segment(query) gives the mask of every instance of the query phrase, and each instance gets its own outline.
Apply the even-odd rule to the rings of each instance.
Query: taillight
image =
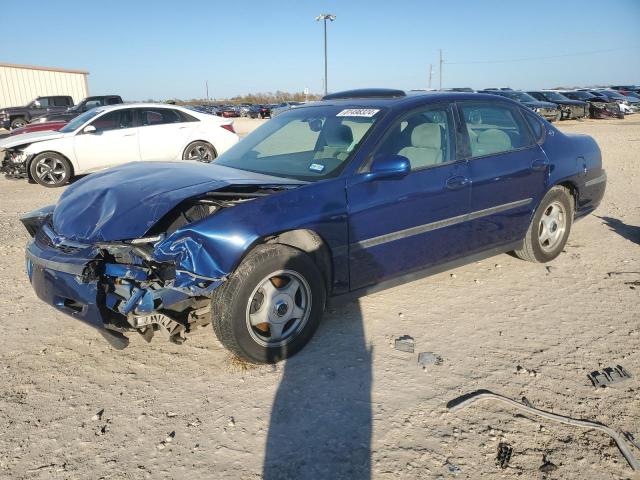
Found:
[[[229,131],[230,132],[235,134],[236,133],[233,127],[233,124],[224,124],[220,126],[222,127],[222,128]]]

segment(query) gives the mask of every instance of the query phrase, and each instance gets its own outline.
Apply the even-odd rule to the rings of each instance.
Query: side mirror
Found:
[[[92,125],[87,125],[82,131],[82,133],[87,134],[92,134],[97,132],[97,131],[96,127]]]
[[[367,180],[390,179],[403,177],[409,173],[411,169],[410,161],[406,157],[399,155],[375,157],[370,168],[370,172],[366,174]]]

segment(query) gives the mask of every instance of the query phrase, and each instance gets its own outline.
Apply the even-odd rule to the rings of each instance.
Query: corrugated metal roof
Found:
[[[64,68],[38,66],[22,64],[0,63],[0,67],[6,67],[26,69],[33,70],[50,71],[68,73],[72,73],[88,75],[90,73],[85,70],[63,69]]]

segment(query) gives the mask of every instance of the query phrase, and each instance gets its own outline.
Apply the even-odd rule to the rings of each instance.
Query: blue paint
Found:
[[[603,196],[606,182],[594,182],[603,175],[601,153],[595,141],[589,136],[564,134],[542,119],[546,132],[541,142],[512,152],[470,159],[466,129],[456,113],[453,161],[431,168],[408,171],[405,157],[374,158],[371,169],[366,167],[378,142],[409,110],[435,103],[448,104],[454,114],[460,103],[479,100],[500,103],[525,111],[525,107],[511,100],[483,94],[431,94],[389,99],[333,100],[322,103],[352,108],[380,108],[380,117],[339,176],[308,183],[258,174],[213,164],[185,162],[134,163],[88,176],[66,189],[52,215],[53,228],[59,237],[88,245],[76,253],[63,254],[55,247],[31,241],[26,250],[35,259],[30,280],[39,297],[64,312],[98,327],[111,320],[105,311],[114,309],[121,313],[147,314],[189,298],[206,298],[232,273],[250,249],[267,237],[298,228],[312,231],[323,240],[331,256],[331,295],[337,295],[373,285],[393,277],[522,240],[538,202],[551,187],[561,182],[570,184],[578,192],[576,218],[595,210]],[[165,214],[184,200],[235,185],[285,185],[291,188],[218,210],[215,214],[180,228],[153,246],[152,262],[174,264],[177,275],[160,287],[150,288],[147,267],[106,263],[100,279],[87,281],[82,274],[58,272],[56,268],[81,270],[99,253],[96,242],[121,241],[143,237]],[[366,247],[358,246],[379,237],[464,216],[525,199],[531,200],[509,209]],[[84,307],[71,310],[60,298],[71,299]],[[102,299],[99,286],[111,293]]]

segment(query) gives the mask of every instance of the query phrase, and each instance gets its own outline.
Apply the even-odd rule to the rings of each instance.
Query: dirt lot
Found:
[[[523,262],[505,254],[333,308],[309,346],[296,357],[280,365],[248,368],[231,359],[208,328],[180,347],[156,338],[151,345],[134,336],[129,349],[117,353],[95,332],[36,300],[25,275],[23,250],[28,237],[17,218],[20,213],[54,202],[62,191],[0,179],[0,241],[0,477],[13,479],[126,478],[298,479],[495,478],[619,479],[634,476],[621,454],[606,435],[523,415],[504,405],[486,402],[452,414],[445,409],[447,400],[483,387],[519,400],[525,395],[534,406],[573,417],[595,420],[640,438],[640,175],[640,118],[561,123],[562,131],[592,134],[601,145],[609,178],[606,200],[595,214],[575,224],[565,253],[548,266]],[[587,380],[587,372],[620,363],[635,377],[614,387],[595,389]],[[394,350],[391,339],[404,333],[416,338],[416,355]],[[508,468],[502,471],[494,461],[499,442],[509,443],[514,449]],[[435,352],[443,361],[423,370],[417,366],[417,351]],[[238,120],[235,127],[245,133],[260,121]],[[558,468],[548,473],[539,472],[544,456]]]

